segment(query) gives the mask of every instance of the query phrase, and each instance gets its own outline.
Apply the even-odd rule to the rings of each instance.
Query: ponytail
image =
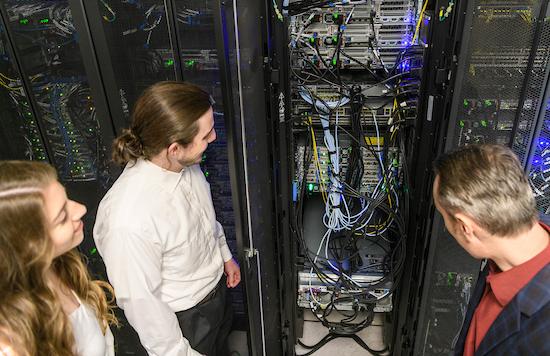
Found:
[[[131,129],[124,129],[121,135],[115,139],[113,143],[112,158],[114,162],[120,165],[124,165],[129,162],[135,162],[139,158],[144,156],[143,146],[140,139],[134,133]]]
[[[129,130],[124,130],[122,135],[114,140],[112,158],[117,163],[123,165],[129,162],[133,162],[140,158],[150,159],[175,142],[184,145],[191,143],[198,132],[198,126],[197,122],[212,106],[210,95],[200,88],[192,84],[182,82],[164,81],[155,84],[147,88],[137,100],[132,115],[132,122]]]

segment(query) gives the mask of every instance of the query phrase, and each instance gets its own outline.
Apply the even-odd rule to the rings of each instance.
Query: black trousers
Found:
[[[183,335],[189,342],[192,348],[202,354],[209,356],[223,356],[228,355],[227,338],[231,330],[233,314],[231,299],[226,286],[226,278],[223,274],[220,280],[213,291],[194,307],[187,310],[181,311],[176,313]]]

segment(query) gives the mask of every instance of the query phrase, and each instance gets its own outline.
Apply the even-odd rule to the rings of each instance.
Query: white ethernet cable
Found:
[[[339,178],[340,171],[338,150],[337,149],[336,140],[329,127],[330,112],[346,104],[350,101],[348,97],[343,97],[336,101],[323,101],[312,98],[312,95],[303,88],[299,93],[303,100],[310,104],[314,105],[319,114],[320,120],[323,128],[324,140],[325,145],[329,154],[330,162],[332,166],[332,173],[329,180],[327,205],[325,211],[325,215],[323,220],[327,228],[335,231],[339,231],[343,229],[345,224],[341,223],[345,216],[342,212],[340,206],[342,199],[342,184]]]

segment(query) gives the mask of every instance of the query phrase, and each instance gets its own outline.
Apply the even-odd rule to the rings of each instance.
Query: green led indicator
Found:
[[[337,59],[335,58],[333,59],[332,60],[332,64],[334,67],[337,63]]]
[[[312,44],[313,43],[315,42],[315,38],[314,37],[310,37],[309,40]]]
[[[462,127],[466,126],[465,125],[464,121],[462,120],[459,121],[459,126]]]
[[[50,20],[49,18],[42,18],[44,19],[40,19],[39,23],[42,24],[47,24],[51,21]]]
[[[190,68],[194,66],[196,62],[195,60],[186,60],[188,61],[184,61],[186,62],[184,63],[186,67]]]
[[[334,20],[335,19],[338,19],[339,15],[338,11],[337,13],[336,11],[333,15]]]
[[[169,67],[174,65],[174,59],[168,59],[170,60],[166,60],[164,64],[166,66],[164,67]]]
[[[491,106],[492,104],[491,100],[484,100],[485,107],[486,106],[488,107]]]
[[[207,171],[204,173],[207,178],[209,176],[209,172]]]
[[[481,120],[481,122],[480,122],[482,127],[487,127],[488,124],[486,120]]]
[[[29,19],[25,18],[24,19],[20,19],[19,22],[21,25],[25,25],[29,24]]]
[[[314,185],[313,183],[309,183],[308,186],[308,191],[313,191],[314,189]]]
[[[92,248],[90,251],[90,255],[93,255],[97,253],[97,248]]]
[[[463,102],[464,107],[468,107],[469,103],[467,99],[464,99]]]

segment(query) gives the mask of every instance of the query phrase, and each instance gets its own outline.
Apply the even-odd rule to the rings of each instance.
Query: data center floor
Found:
[[[369,355],[369,353],[355,342],[348,338],[338,338],[331,341],[312,355],[317,356],[331,356],[338,355],[342,356],[365,355]],[[384,322],[381,314],[377,313],[371,326],[367,327],[357,334],[369,347],[375,350],[383,349],[385,345],[383,338]],[[306,345],[314,345],[326,335],[328,334],[328,329],[323,326],[313,315],[309,310],[304,313],[304,325],[303,338],[299,339]],[[304,354],[309,351],[297,344],[296,349],[296,355]]]

